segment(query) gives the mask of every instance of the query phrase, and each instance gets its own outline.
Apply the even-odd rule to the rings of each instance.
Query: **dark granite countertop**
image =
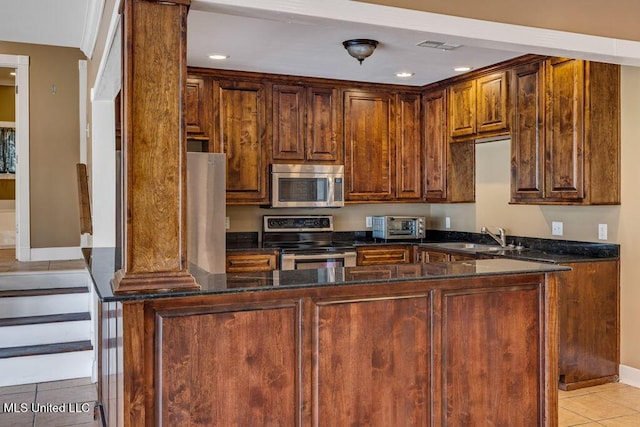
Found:
[[[512,274],[541,273],[565,271],[570,268],[547,263],[530,262],[508,259],[495,259],[426,264],[406,264],[386,266],[375,266],[283,271],[276,271],[257,273],[212,274],[193,266],[189,270],[201,287],[199,291],[157,292],[146,294],[129,294],[113,295],[110,282],[120,265],[119,251],[113,248],[88,248],[83,250],[89,271],[99,297],[103,302],[116,301],[130,301],[160,298],[208,295],[215,294],[254,291],[271,291],[279,289],[309,288],[323,286],[341,286],[412,281]]]
[[[535,238],[520,236],[507,236],[507,242],[525,246],[524,250],[519,251],[507,250],[503,251],[481,252],[492,256],[520,260],[540,262],[561,263],[587,262],[613,260],[619,259],[619,245],[608,243],[588,242]],[[496,244],[489,236],[478,233],[434,230],[428,230],[427,238],[419,240],[388,240],[374,239],[369,231],[339,232],[334,233],[335,240],[354,246],[386,245],[393,244],[414,244],[424,246],[446,242],[468,242],[484,244]],[[257,231],[246,233],[227,233],[227,250],[231,251],[242,250],[263,250],[259,244]],[[446,249],[450,251],[465,253],[480,253],[470,250],[464,250]]]

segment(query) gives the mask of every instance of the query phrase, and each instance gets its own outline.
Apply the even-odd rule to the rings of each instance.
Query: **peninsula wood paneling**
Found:
[[[542,401],[534,399],[512,399],[513,395],[524,396],[536,396],[544,386],[540,372],[544,371],[544,354],[540,341],[544,334],[544,319],[539,316],[543,309],[540,298],[541,284],[532,284],[528,286],[476,289],[472,291],[444,291],[436,304],[438,339],[442,342],[441,352],[437,355],[436,372],[440,372],[436,393],[441,397],[436,415],[436,425],[501,425],[505,426],[520,425],[538,426],[545,424],[541,413]],[[480,355],[471,362],[470,355]],[[503,403],[511,398],[509,406]],[[503,351],[490,351],[499,348]]]
[[[274,306],[229,309],[211,313],[182,310],[158,314],[158,341],[161,351],[158,355],[159,369],[158,377],[160,417],[159,425],[178,426],[236,426],[297,425],[300,397],[296,389],[300,372],[297,328],[298,322],[298,308],[292,304],[282,304]]]
[[[316,371],[311,389],[313,394],[312,425],[359,426],[367,425],[386,426],[427,426],[430,418],[430,362],[430,319],[429,310],[430,300],[428,295],[419,295],[414,297],[369,300],[318,302],[315,307],[313,360]]]

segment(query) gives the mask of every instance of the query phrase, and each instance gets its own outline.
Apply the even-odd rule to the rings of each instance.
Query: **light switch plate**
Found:
[[[552,221],[552,235],[558,236],[562,236],[563,234],[563,223],[559,221]]]
[[[607,240],[608,238],[608,228],[607,224],[598,224],[598,239],[601,240]]]
[[[372,223],[372,217],[370,216],[366,216],[366,227],[368,228],[372,228],[373,224]]]
[[[445,217],[445,227],[446,229],[450,229],[451,227],[451,218],[449,217]]]
[[[229,217],[225,217],[225,229],[229,230],[230,228],[230,219]]]

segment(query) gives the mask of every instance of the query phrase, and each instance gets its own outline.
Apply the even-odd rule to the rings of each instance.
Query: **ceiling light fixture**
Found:
[[[209,58],[213,60],[224,60],[229,58],[229,55],[217,54],[213,54],[209,55]]]
[[[464,72],[472,70],[472,67],[466,66],[462,66],[460,67],[456,67],[455,66],[454,71],[459,72]]]
[[[352,40],[343,41],[343,45],[350,55],[355,58],[359,61],[361,66],[364,59],[370,56],[378,45],[378,41],[373,40],[369,39],[352,39]]]
[[[413,76],[414,74],[415,73],[405,72],[398,72],[394,74],[397,76],[395,77],[404,78],[408,78]]]
[[[9,74],[12,76],[16,76],[16,72],[10,72]]]

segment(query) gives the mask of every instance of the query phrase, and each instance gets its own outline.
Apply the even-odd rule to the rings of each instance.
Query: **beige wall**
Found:
[[[585,207],[509,205],[509,140],[477,145],[476,204],[446,205],[431,205],[431,224],[433,228],[444,229],[444,217],[450,216],[453,230],[478,232],[482,225],[492,225],[505,227],[508,234],[514,235],[587,241],[598,241],[597,226],[601,223],[608,224],[608,242],[621,244],[621,364],[640,369],[640,340],[635,326],[640,323],[640,263],[640,226],[637,222],[640,217],[640,195],[637,190],[640,174],[637,161],[640,157],[640,120],[640,68],[622,67],[622,204],[618,206],[601,206]],[[551,221],[562,221],[564,225],[564,237],[551,236]]]
[[[15,122],[15,90],[14,86],[10,86],[0,85],[0,121]]]
[[[640,3],[636,0],[617,0],[613,3],[600,0],[542,0],[534,1],[488,0],[475,2],[464,0],[430,1],[417,0],[356,0],[365,2],[456,16],[534,27],[559,30],[631,40],[640,41],[640,28],[637,24],[637,18],[640,14]]]
[[[0,54],[25,55],[30,57],[29,77],[30,83],[30,162],[31,244],[32,248],[79,246],[80,235],[75,166],[79,159],[79,76],[78,61],[84,57],[79,49],[46,46],[18,43],[0,42]],[[52,93],[51,86],[56,85],[56,94]]]

